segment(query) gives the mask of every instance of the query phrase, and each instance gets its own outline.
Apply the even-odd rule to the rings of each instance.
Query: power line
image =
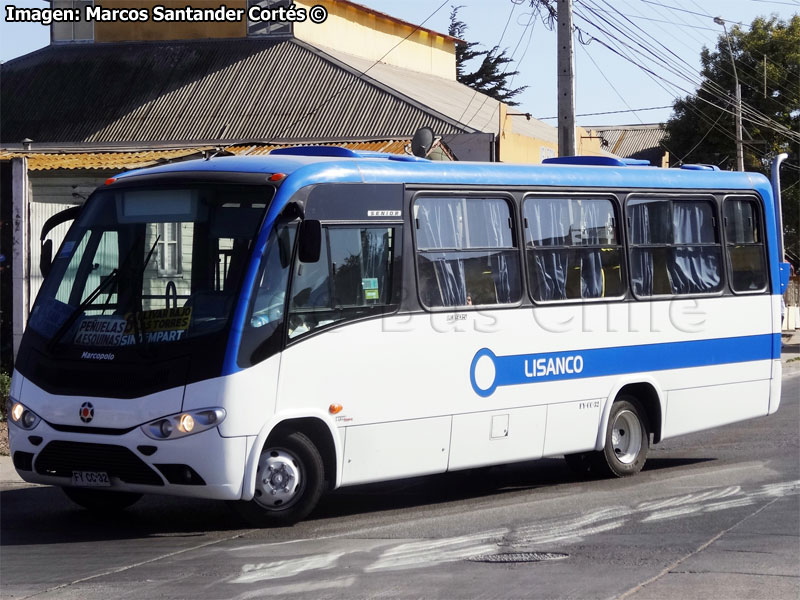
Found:
[[[728,101],[728,92],[711,80],[697,81],[693,75],[686,74],[685,67],[678,67],[674,64],[670,64],[663,54],[654,51],[646,41],[639,41],[635,38],[639,35],[634,33],[627,27],[611,21],[599,13],[595,8],[584,1],[580,3],[600,19],[639,47],[639,50],[632,46],[579,12],[575,11],[578,16],[603,33],[627,48],[640,54],[647,60],[656,64],[660,64],[673,74],[697,87],[705,86],[707,90],[713,93],[721,100]],[[800,136],[779,122],[748,105],[743,105],[743,109],[747,114],[749,120],[755,124],[771,129],[789,139],[800,140]],[[687,62],[655,39],[657,44],[688,66]],[[627,55],[616,52],[641,68],[646,68]],[[677,86],[681,90],[691,95],[689,91]],[[643,30],[631,22],[638,30]],[[612,7],[613,12],[621,13]],[[657,76],[653,71],[648,71]]]
[[[632,109],[609,111],[589,113],[577,114],[576,117],[596,116],[603,115],[616,114],[632,112],[640,112],[672,108],[672,105],[667,105],[663,106]],[[556,115],[551,117],[547,117],[537,118],[537,120],[547,120],[558,119]]]
[[[693,11],[688,10],[684,8],[680,8],[673,6],[667,5],[660,2],[656,2],[653,0],[641,0],[642,2],[653,5],[662,7],[668,9],[705,17],[709,17],[709,15],[705,13],[701,13]],[[747,27],[744,23],[732,21],[729,22]]]
[[[400,45],[404,42],[420,29],[423,25],[437,14],[450,0],[444,0],[434,11],[419,24],[414,27],[411,32],[393,46],[378,59],[373,62],[366,70],[360,71],[355,80],[350,82],[344,86],[337,92],[330,95],[319,104],[312,111],[301,116],[283,130],[277,139],[281,139],[293,128],[305,120],[317,114],[317,112],[342,94],[350,90],[355,83],[360,80],[373,68]]]
[[[493,47],[499,47],[502,42],[515,10],[519,2],[512,0],[512,6],[507,20],[497,44]],[[475,97],[478,93],[478,89],[476,88],[473,93],[463,111],[459,117],[458,121],[461,122],[467,112],[473,101]],[[478,110],[478,111],[483,107],[482,103]]]
[[[643,64],[632,57],[627,55],[625,51],[615,48],[596,37],[590,38],[599,43],[611,51],[645,71],[658,85],[667,91],[664,84],[681,91],[690,96],[694,96],[698,100],[706,103],[718,109],[733,115],[731,110],[720,105],[716,102],[710,101],[704,98],[701,93],[704,89],[707,93],[714,93],[713,85],[707,86],[700,86],[700,92],[694,94],[676,84],[665,79]],[[576,13],[583,19],[607,35],[612,39],[633,51],[631,46],[623,42],[618,38],[579,13]],[[700,119],[710,123],[710,120],[690,103],[685,106],[697,114]],[[725,129],[718,129],[726,136],[731,139],[735,139],[733,135]],[[760,154],[749,144],[745,144],[752,153],[756,154]],[[786,136],[785,137],[792,139],[792,135]],[[714,84],[710,81],[705,83]],[[710,124],[714,127],[714,122]],[[791,130],[787,130],[791,135]]]
[[[751,0],[753,1],[773,4],[790,6],[797,7],[795,8],[800,7],[800,4],[788,2],[784,2],[773,0]]]
[[[509,62],[506,63],[503,70],[503,74],[507,73],[509,66],[513,63],[513,58],[523,39],[529,28],[533,25],[535,18],[535,12],[531,12],[531,15],[520,36],[514,49],[511,54]],[[484,94],[484,100],[470,119],[466,124],[468,126],[477,116],[490,97],[488,94]],[[492,113],[482,127],[485,127],[494,115],[494,111]],[[498,108],[499,106],[499,100],[498,102]]]

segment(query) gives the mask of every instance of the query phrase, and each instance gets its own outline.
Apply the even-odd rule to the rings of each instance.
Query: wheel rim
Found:
[[[257,472],[255,495],[255,502],[270,510],[283,510],[289,507],[297,501],[301,494],[304,480],[300,461],[294,455],[283,449],[267,449],[261,455]]]
[[[638,418],[631,410],[622,410],[615,418],[611,432],[611,443],[614,454],[619,461],[624,464],[631,464],[636,460],[640,452],[642,445],[642,428]]]

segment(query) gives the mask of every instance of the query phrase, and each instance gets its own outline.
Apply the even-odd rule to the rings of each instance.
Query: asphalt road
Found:
[[[9,483],[0,486],[0,596],[4,598],[115,599],[126,598],[238,598],[611,598],[800,599],[800,367],[784,376],[782,407],[776,415],[670,440],[653,448],[645,470],[634,478],[585,482],[574,478],[559,459],[342,490],[328,497],[306,522],[287,529],[250,530],[222,504],[149,496],[118,518],[104,518],[72,506],[58,489]]]

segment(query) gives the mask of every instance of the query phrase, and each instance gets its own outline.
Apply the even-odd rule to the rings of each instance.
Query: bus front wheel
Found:
[[[269,439],[262,451],[256,473],[255,495],[253,500],[235,502],[234,507],[249,523],[260,527],[293,524],[307,516],[317,504],[322,494],[324,485],[324,470],[322,458],[316,446],[305,434],[295,432],[276,439]]]

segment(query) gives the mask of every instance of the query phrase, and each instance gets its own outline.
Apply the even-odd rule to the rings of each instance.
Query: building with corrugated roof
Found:
[[[653,165],[665,167],[669,167],[669,153],[662,143],[666,135],[666,131],[663,124],[651,124],[608,126],[587,126],[586,129],[600,140],[604,148],[619,157],[647,160]]]
[[[557,130],[457,82],[455,49],[460,40],[345,0],[295,0],[296,8],[311,11],[313,5],[323,5],[328,15],[323,23],[261,20],[253,17],[260,11],[286,9],[293,3],[288,0],[226,0],[225,6],[240,16],[230,20],[155,21],[154,12],[186,9],[184,0],[137,0],[135,8],[151,17],[144,21],[101,20],[100,11],[132,8],[126,0],[51,0],[54,7],[96,11],[95,18],[51,25],[51,45],[0,65],[0,171],[3,224],[0,253],[7,257],[0,275],[4,291],[0,319],[0,340],[6,365],[10,337],[19,340],[41,280],[38,271],[38,234],[45,220],[60,210],[82,202],[104,179],[122,170],[201,156],[205,153],[261,153],[277,146],[320,143],[406,154],[413,133],[425,125],[437,134],[437,154],[440,159],[493,160],[536,163],[557,153]],[[580,154],[606,154],[597,141],[578,134]],[[195,0],[190,6],[202,10],[219,10],[220,0]],[[54,231],[54,244],[59,244],[65,225]]]

